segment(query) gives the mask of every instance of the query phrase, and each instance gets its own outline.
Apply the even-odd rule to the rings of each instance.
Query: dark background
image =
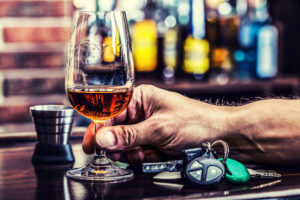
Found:
[[[275,22],[281,29],[281,40],[280,53],[281,57],[280,66],[280,70],[283,75],[300,75],[300,65],[299,67],[300,59],[300,53],[299,49],[300,45],[300,0],[269,0],[269,6],[270,14]]]

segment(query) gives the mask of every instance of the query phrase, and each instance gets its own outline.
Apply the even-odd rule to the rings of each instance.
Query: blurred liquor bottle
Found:
[[[120,63],[119,56],[121,52],[118,32],[116,29],[115,32],[109,33],[106,30],[102,29],[102,33],[100,29],[100,31],[103,38],[103,51],[102,49],[103,57],[102,64],[108,64],[116,62],[114,61],[119,61]],[[97,1],[96,5],[97,11],[110,11],[114,9],[116,4],[116,0],[107,1],[105,0],[97,0],[96,3]],[[116,52],[114,52],[114,48],[115,49]]]
[[[178,37],[177,30],[174,28],[169,28],[164,35],[164,55],[163,53],[164,59],[164,68],[163,72],[164,82],[167,84],[173,84],[175,81],[175,75],[177,67],[177,45]]]
[[[209,53],[210,47],[209,43],[206,38],[205,17],[205,9],[204,0],[190,0],[190,19],[189,34],[185,40],[183,48],[184,52],[183,60],[183,64],[182,68],[185,75],[182,76],[192,78],[195,80],[202,80],[206,79],[206,75],[209,69]]]
[[[115,61],[115,55],[113,51],[113,46],[111,45],[115,44],[117,50],[120,50],[119,46],[118,48],[119,40],[118,42],[119,37],[114,33],[109,33],[104,29],[102,28],[103,24],[98,24],[96,19],[96,22],[92,22],[88,28],[86,29],[88,37],[90,35],[96,38],[95,35],[98,35],[97,39],[92,40],[92,41],[87,38],[87,40],[85,41],[80,41],[82,42],[82,46],[81,53],[86,54],[85,56],[87,56],[90,63],[91,64],[95,65],[100,64],[107,64],[111,63]],[[87,4],[83,4],[82,8],[80,8],[84,11],[109,11],[114,9],[116,1],[114,0],[110,1],[100,0],[95,0],[97,1],[84,2]],[[105,45],[102,50],[103,55],[103,59],[101,60],[95,59],[93,55],[99,53],[100,50],[95,46],[97,46],[97,42],[99,41],[102,40]],[[90,54],[87,52],[93,52],[94,54]]]
[[[163,78],[165,83],[167,84],[171,84],[175,83],[175,76],[177,72],[178,66],[178,53],[177,51],[179,34],[178,23],[178,14],[177,10],[178,6],[178,2],[166,0],[162,0],[163,6],[162,4],[163,9],[167,15],[164,19],[163,24],[165,28],[163,32],[163,68],[164,66],[163,73]]]
[[[159,13],[159,9],[157,5],[157,0],[148,0],[144,9],[144,15],[145,15],[144,19],[133,24],[132,29],[132,39],[133,57],[136,71],[137,79],[159,79],[161,76],[161,67],[162,51],[159,47],[159,45],[162,46],[161,41],[159,37],[158,25],[157,21],[159,20],[157,16]]]
[[[226,84],[232,78],[233,72],[234,63],[233,58],[233,53],[237,47],[237,42],[239,22],[239,18],[236,12],[236,7],[235,2],[232,2],[224,0],[207,0],[206,2],[207,10],[207,37],[209,41],[211,46],[210,57],[210,79],[220,84]]]
[[[120,54],[120,48],[119,44],[120,44],[118,32],[112,33],[106,32],[108,31],[103,28],[102,29],[102,24],[95,24],[95,26],[90,26],[92,27],[89,31],[93,36],[97,31],[99,35],[99,40],[103,40],[104,45],[102,50],[103,56],[103,60],[101,60],[101,64],[110,64],[118,60],[119,58],[114,55],[116,55]],[[105,0],[96,0],[96,11],[110,11],[114,9],[116,4],[116,0],[107,1]],[[94,53],[99,53],[98,49],[92,46],[91,49]],[[92,61],[94,55],[90,55]],[[94,60],[95,64],[100,61],[98,61]],[[116,54],[115,54],[113,49],[117,50],[116,51]],[[115,45],[114,49],[113,45]]]
[[[247,10],[246,14],[242,18],[239,33],[238,39],[240,48],[235,52],[234,56],[237,66],[237,78],[242,79],[267,79],[272,78],[276,76],[278,71],[278,29],[272,24],[272,20],[270,16],[268,11],[267,0],[249,0],[243,4],[247,5]]]
[[[165,42],[166,42],[166,40],[172,41],[171,44],[168,41],[168,46],[172,46],[171,49],[175,48],[174,47],[174,42],[175,38],[176,36],[177,37],[176,48],[176,52],[173,51],[173,55],[176,55],[176,61],[175,74],[176,81],[182,79],[184,79],[185,73],[183,68],[184,58],[184,47],[185,41],[189,34],[189,28],[191,20],[191,0],[173,0],[177,3],[174,4],[176,8],[177,27],[173,29],[169,35],[165,37]],[[171,83],[175,81],[175,79],[172,80],[168,83]],[[174,30],[176,30],[177,33],[175,37]],[[167,45],[166,43],[165,43],[165,49]],[[166,67],[167,69],[166,62],[165,63],[166,69]],[[169,39],[166,38],[169,37]]]

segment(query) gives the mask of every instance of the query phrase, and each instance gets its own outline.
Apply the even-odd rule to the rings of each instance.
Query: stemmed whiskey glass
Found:
[[[96,12],[92,11],[79,11],[74,14],[73,27],[69,48],[66,70],[66,76],[65,83],[66,93],[74,109],[81,115],[90,119],[95,123],[95,131],[98,125],[103,124],[108,120],[116,116],[126,109],[132,97],[134,85],[134,69],[129,32],[125,12],[121,11]],[[67,172],[67,176],[76,179],[95,181],[112,182],[126,181],[134,176],[132,170],[123,169],[113,164],[111,160],[107,158],[104,150],[97,148],[93,159],[90,164],[79,168],[72,169]]]

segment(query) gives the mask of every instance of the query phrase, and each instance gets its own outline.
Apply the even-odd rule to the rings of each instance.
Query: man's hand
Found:
[[[187,148],[199,147],[205,141],[210,141],[217,137],[224,132],[226,121],[226,110],[222,107],[218,107],[185,97],[179,94],[160,89],[156,87],[148,85],[143,85],[135,88],[133,97],[128,107],[123,113],[106,123],[105,127],[99,127],[95,137],[94,130],[94,125],[92,122],[86,132],[83,143],[83,148],[86,153],[93,153],[96,145],[112,153],[112,158],[119,159],[121,154],[117,152],[123,152],[129,161],[133,162],[156,161],[161,159],[161,153],[168,156],[178,156],[181,150]]]

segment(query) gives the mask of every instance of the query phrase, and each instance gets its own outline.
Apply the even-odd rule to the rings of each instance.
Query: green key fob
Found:
[[[226,169],[225,179],[230,182],[239,184],[242,183],[249,181],[250,177],[250,175],[246,167],[241,163],[235,160],[228,158],[226,161],[225,167]],[[221,161],[224,159],[222,158],[218,159]]]

